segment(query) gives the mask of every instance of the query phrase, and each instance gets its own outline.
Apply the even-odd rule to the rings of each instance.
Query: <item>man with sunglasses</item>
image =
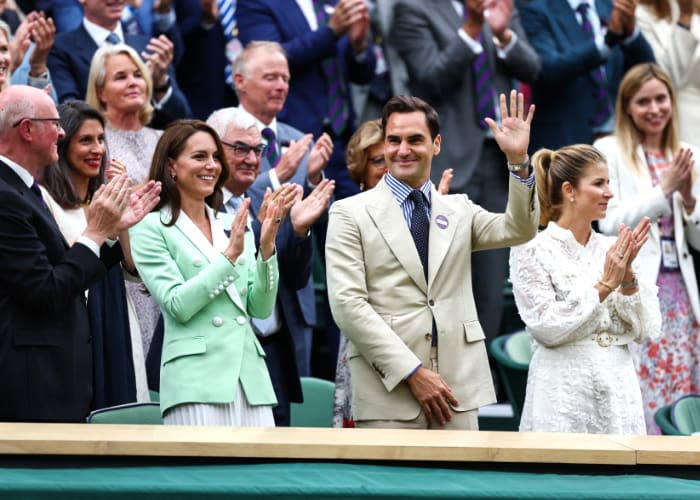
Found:
[[[272,316],[263,320],[251,319],[252,326],[266,354],[266,361],[279,405],[273,409],[276,426],[286,426],[290,424],[290,402],[302,402],[302,395],[295,352],[295,338],[301,337],[312,327],[305,317],[305,310],[314,297],[312,288],[307,290],[310,280],[312,256],[311,227],[326,211],[334,189],[334,181],[322,180],[306,198],[302,199],[303,188],[296,184],[284,184],[274,192],[269,188],[263,197],[251,193],[250,189],[258,175],[260,163],[266,149],[254,118],[240,108],[225,108],[212,114],[208,122],[220,135],[230,170],[229,177],[224,187],[224,209],[231,217],[240,206],[245,196],[252,197],[250,224],[258,242],[261,223],[255,215],[267,212],[264,206],[274,197],[281,197],[283,210],[281,225],[276,238],[276,245],[280,274],[277,300]]]

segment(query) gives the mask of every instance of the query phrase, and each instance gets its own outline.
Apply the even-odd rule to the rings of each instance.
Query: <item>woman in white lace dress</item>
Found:
[[[645,434],[645,426],[640,388],[627,344],[659,335],[661,320],[655,284],[635,278],[633,263],[648,234],[649,220],[645,217],[634,230],[622,224],[617,238],[592,232],[591,223],[604,217],[612,193],[608,184],[608,169],[604,159],[597,150],[587,145],[573,145],[555,151],[541,150],[533,156],[541,210],[541,224],[547,226],[531,242],[511,249],[510,263],[514,297],[520,314],[533,341],[533,354],[529,371],[526,395],[520,426],[520,431],[574,432],[604,434]]]
[[[146,126],[150,121],[153,113],[152,99],[153,87],[150,72],[137,52],[126,44],[104,46],[95,52],[91,63],[87,87],[86,102],[101,111],[106,119],[105,136],[108,147],[108,158],[117,160],[129,167],[128,175],[139,184],[147,179],[155,148],[162,132]],[[127,292],[135,305],[139,321],[144,353],[148,353],[160,310],[140,280],[135,277],[126,281]]]

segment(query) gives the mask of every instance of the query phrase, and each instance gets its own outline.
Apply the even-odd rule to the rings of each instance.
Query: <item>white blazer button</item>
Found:
[[[221,317],[215,316],[212,320],[212,324],[216,327],[220,327],[223,323],[223,319]]]
[[[240,291],[240,295],[243,296],[247,295],[247,291],[248,291],[246,287],[242,287]]]
[[[200,267],[202,264],[202,259],[198,258],[194,258],[196,259],[193,259],[192,264],[196,267]]]
[[[245,317],[243,316],[239,316],[236,318],[236,322],[240,325],[244,325],[247,321]]]
[[[246,262],[245,257],[241,256],[237,258],[236,263],[241,265],[245,265]]]
[[[228,280],[224,280],[223,282],[223,286],[226,287],[228,287],[229,283],[229,281]]]
[[[223,291],[225,288],[223,284],[219,284],[217,288],[218,288],[219,291]]]
[[[230,282],[234,282],[235,279],[233,275],[229,275],[228,278],[228,279]]]
[[[216,296],[212,293],[209,293],[208,296],[209,299],[212,299]]]

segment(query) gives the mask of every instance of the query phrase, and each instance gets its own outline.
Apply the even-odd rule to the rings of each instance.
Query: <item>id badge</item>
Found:
[[[675,240],[669,237],[661,236],[661,252],[662,256],[661,269],[663,271],[677,271],[679,268],[678,254]]]

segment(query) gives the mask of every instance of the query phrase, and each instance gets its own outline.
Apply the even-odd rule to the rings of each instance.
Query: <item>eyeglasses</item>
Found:
[[[383,155],[379,155],[368,159],[368,161],[369,165],[377,169],[385,169],[386,167],[385,157]]]
[[[16,121],[12,126],[14,128],[18,126],[23,120],[27,120],[41,122],[48,122],[52,123],[57,130],[61,130],[60,118],[51,118],[29,117],[23,117]]]
[[[232,149],[235,156],[240,159],[247,157],[252,150],[257,158],[261,157],[267,146],[264,144],[260,144],[253,146],[240,142],[230,143],[223,141],[221,141],[222,144]]]

